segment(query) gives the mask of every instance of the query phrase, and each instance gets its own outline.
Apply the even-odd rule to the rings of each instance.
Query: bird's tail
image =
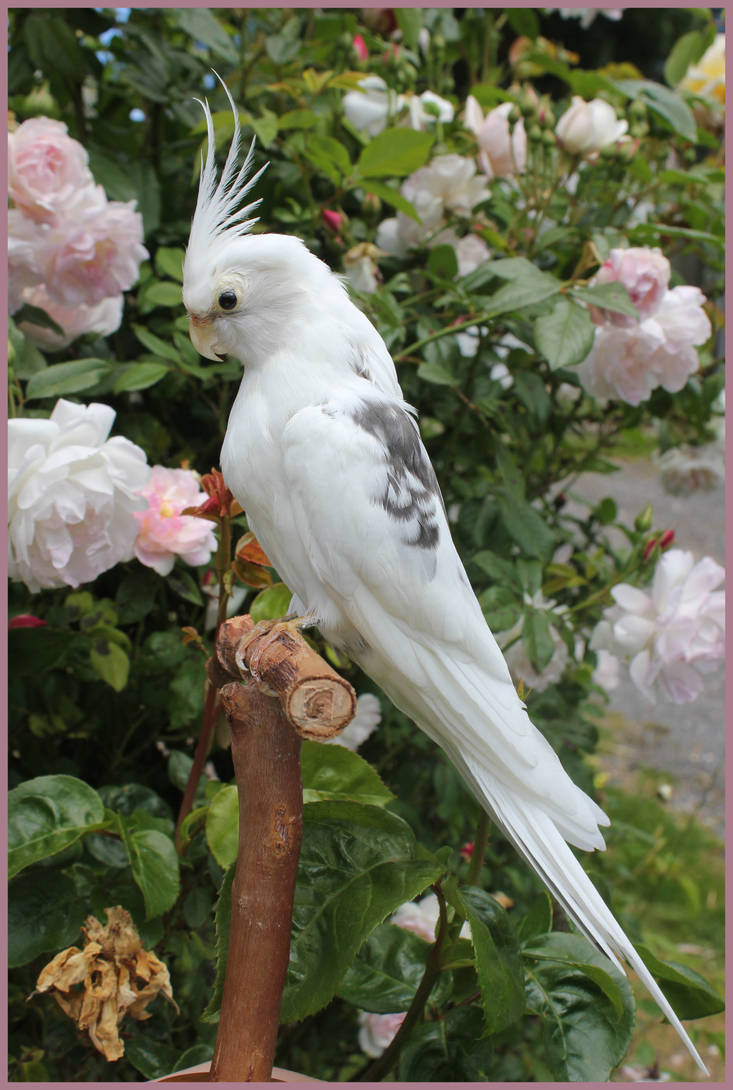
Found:
[[[677,1016],[649,971],[558,830],[550,816],[535,806],[530,814],[526,812],[526,800],[520,807],[510,791],[506,790],[469,757],[461,761],[465,775],[519,852],[538,873],[571,918],[586,936],[595,941],[615,965],[620,968],[619,959],[623,959],[633,968],[679,1036],[700,1069],[708,1076],[708,1070]]]

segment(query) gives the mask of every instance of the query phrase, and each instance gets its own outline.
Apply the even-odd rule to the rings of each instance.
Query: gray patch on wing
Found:
[[[404,543],[425,550],[436,550],[440,538],[439,507],[446,511],[433,468],[422,445],[416,423],[402,408],[374,401],[365,401],[351,414],[354,422],[373,436],[382,445],[386,470],[386,487],[382,495],[373,497],[374,502],[383,507],[394,520],[400,523],[411,523],[417,527],[415,535],[402,538]]]

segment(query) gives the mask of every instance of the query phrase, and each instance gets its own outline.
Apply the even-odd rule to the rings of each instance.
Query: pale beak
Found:
[[[194,346],[201,356],[216,362],[221,362],[224,357],[216,351],[217,346],[215,338],[214,323],[212,317],[201,317],[194,314],[189,314],[189,335]]]

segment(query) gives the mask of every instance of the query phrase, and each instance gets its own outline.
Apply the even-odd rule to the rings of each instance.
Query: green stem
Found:
[[[434,984],[442,969],[441,958],[442,949],[448,935],[448,927],[446,903],[438,884],[434,887],[439,899],[440,919],[437,937],[429,952],[424,973],[405,1017],[394,1038],[383,1054],[360,1075],[357,1081],[373,1082],[381,1080],[390,1072],[397,1062],[402,1049],[414,1027],[421,1018]]]

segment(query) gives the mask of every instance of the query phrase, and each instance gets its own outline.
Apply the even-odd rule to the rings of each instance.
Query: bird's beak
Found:
[[[201,356],[212,361],[221,362],[224,356],[216,351],[216,343],[214,333],[214,323],[212,318],[206,316],[202,317],[195,314],[189,314],[189,335],[194,346]]]

